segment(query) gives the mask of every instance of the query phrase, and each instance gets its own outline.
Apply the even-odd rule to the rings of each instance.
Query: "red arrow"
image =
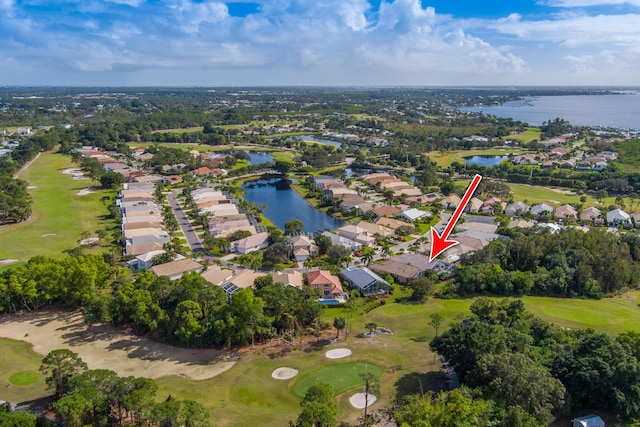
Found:
[[[460,243],[457,241],[447,239],[454,228],[480,182],[483,177],[480,175],[476,174],[459,204],[456,208],[445,229],[441,235],[431,226],[431,249],[429,259],[430,262],[447,249]]]

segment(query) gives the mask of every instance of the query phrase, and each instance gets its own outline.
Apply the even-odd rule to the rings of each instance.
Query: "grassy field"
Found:
[[[202,126],[199,127],[183,128],[167,129],[157,130],[150,132],[153,133],[176,133],[181,134],[187,132],[200,132],[204,129],[203,128]]]
[[[25,342],[0,338],[0,347],[2,350],[0,353],[0,400],[16,402],[21,402],[39,398],[46,394],[46,389],[45,378],[38,371],[42,357],[34,352],[31,345]],[[11,383],[11,387],[6,386]]]
[[[575,205],[580,204],[580,196],[566,189],[537,186],[522,184],[507,183],[513,194],[514,200],[519,201],[528,200],[529,204],[533,204],[545,202],[557,207],[563,204],[570,204]],[[593,195],[585,194],[587,201],[583,203],[583,207],[595,206],[602,209],[615,204],[615,197],[610,197],[604,198],[601,205]]]
[[[526,144],[534,140],[540,140],[541,136],[541,132],[539,128],[533,127],[529,127],[526,131],[516,134],[511,134],[504,138],[516,141]]]
[[[68,156],[48,152],[42,154],[32,165],[20,174],[19,178],[27,181],[30,186],[36,187],[29,190],[33,200],[31,219],[22,223],[0,227],[0,259],[17,259],[23,262],[36,255],[60,256],[64,250],[75,247],[83,231],[89,231],[93,237],[97,229],[114,226],[113,220],[107,219],[108,210],[101,198],[112,195],[112,191],[98,190],[86,195],[79,196],[78,191],[96,184],[89,180],[73,180],[71,175],[62,174],[62,170],[75,166]]]
[[[310,387],[319,383],[327,383],[331,384],[336,394],[339,394],[355,387],[362,386],[364,383],[359,374],[370,373],[379,376],[384,372],[384,369],[376,365],[359,362],[354,363],[340,363],[327,365],[301,376],[295,383],[291,390],[296,395],[302,398]]]
[[[462,163],[464,163],[464,157],[468,157],[476,155],[497,156],[502,156],[511,154],[516,155],[522,154],[527,152],[526,150],[517,148],[507,147],[501,147],[499,148],[477,149],[453,151],[438,152],[434,151],[427,153],[429,159],[435,162],[439,167],[447,167],[455,161]]]

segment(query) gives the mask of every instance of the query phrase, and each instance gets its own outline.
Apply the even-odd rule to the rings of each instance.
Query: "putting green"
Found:
[[[36,383],[40,377],[40,373],[33,371],[21,371],[10,376],[9,381],[12,385],[19,386],[27,386]]]
[[[292,387],[292,392],[296,395],[300,397],[304,396],[308,388],[319,383],[328,383],[332,385],[336,394],[339,394],[347,390],[365,384],[359,374],[366,373],[370,373],[379,376],[384,372],[383,368],[373,364],[361,362],[341,363],[331,362],[331,364],[301,375],[299,379]]]

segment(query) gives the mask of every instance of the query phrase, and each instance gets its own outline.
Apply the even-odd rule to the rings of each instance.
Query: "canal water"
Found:
[[[280,179],[249,181],[242,186],[245,191],[244,199],[260,206],[265,206],[264,215],[279,228],[283,229],[286,222],[297,219],[304,222],[304,232],[313,232],[319,229],[335,229],[343,226],[344,222],[314,208],[290,186],[287,181]]]

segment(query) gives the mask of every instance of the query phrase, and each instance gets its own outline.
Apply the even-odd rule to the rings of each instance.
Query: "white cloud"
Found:
[[[553,7],[560,7],[567,8],[580,7],[603,6],[629,5],[631,6],[640,7],[640,0],[547,0],[538,2],[540,4]]]
[[[7,10],[12,9],[15,3],[15,0],[0,0],[0,10]]]
[[[127,5],[133,7],[139,7],[143,2],[144,4],[145,0],[106,0],[113,3]]]
[[[183,0],[170,6],[176,13],[176,21],[182,30],[187,33],[198,33],[202,24],[215,24],[221,22],[229,17],[229,13],[228,8],[225,3],[214,1],[206,1],[199,3],[193,2],[190,0]]]

